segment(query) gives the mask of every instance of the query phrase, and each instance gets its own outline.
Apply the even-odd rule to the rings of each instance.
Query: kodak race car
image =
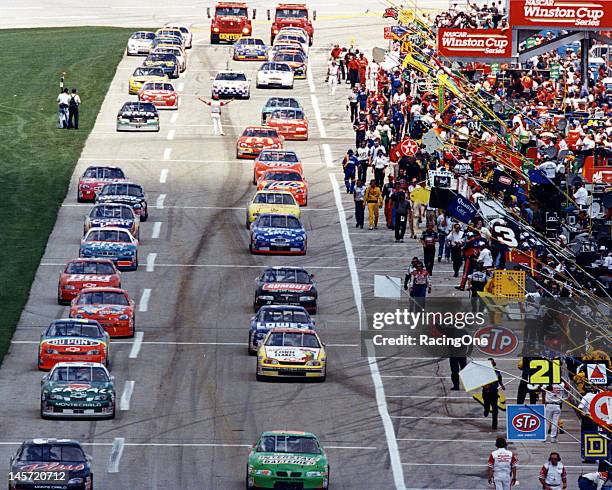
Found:
[[[303,110],[301,105],[298,100],[292,97],[270,97],[266,102],[262,108],[261,113],[262,126],[263,124],[264,126],[268,118],[275,110],[279,109],[290,108]]]
[[[236,159],[247,158],[255,158],[263,150],[268,148],[273,149],[282,149],[284,144],[284,139],[275,128],[259,126],[247,126],[238,139],[236,146]]]
[[[150,131],[159,132],[160,128],[158,111],[154,105],[150,103],[138,102],[126,102],[121,108],[117,114],[116,131]]]
[[[121,274],[110,259],[77,259],[69,262],[60,274],[58,282],[58,304],[69,304],[78,294],[83,289],[95,287],[121,287]]]
[[[303,175],[303,166],[301,161],[295,152],[290,150],[263,150],[257,157],[254,162],[253,177],[253,184],[255,185],[261,176],[266,172],[270,170],[293,170]]]
[[[212,97],[217,96],[220,98],[235,98],[250,99],[250,81],[243,72],[229,71],[219,71],[213,79],[212,77]]]
[[[146,82],[138,92],[138,97],[141,102],[151,103],[158,109],[178,109],[179,105],[179,96],[172,83],[168,82]]]
[[[309,136],[309,124],[302,109],[291,108],[275,109],[267,119],[266,126],[274,127],[287,140],[307,140]]]
[[[259,345],[257,356],[257,381],[270,377],[315,378],[322,382],[326,380],[326,352],[323,344],[314,330],[295,328],[274,328],[269,331]]]
[[[146,82],[162,82],[169,81],[169,77],[164,72],[162,68],[156,67],[137,67],[134,71],[128,82],[128,92],[131,96],[137,94],[138,92]]]
[[[307,75],[307,56],[297,51],[281,51],[277,52],[273,55],[272,62],[288,64],[292,70],[296,79],[305,79]]]
[[[211,44],[217,44],[221,42],[235,42],[243,36],[250,36],[252,33],[252,24],[248,14],[247,3],[226,1],[227,2],[218,2],[215,7],[214,16],[211,16],[210,8],[207,8],[207,16],[212,19],[210,27],[210,40]],[[257,13],[253,9],[253,19]]]
[[[123,182],[121,183],[114,183],[105,185],[98,194],[96,200],[96,204],[101,203],[113,203],[126,204],[132,207],[136,215],[140,217],[140,221],[145,222],[148,218],[148,205],[146,195],[141,185],[130,182]]]
[[[89,229],[94,228],[100,228],[113,227],[122,228],[128,230],[134,237],[139,238],[140,224],[140,220],[131,207],[124,204],[108,203],[97,204],[93,207],[85,218],[83,234],[86,234]]]
[[[82,319],[68,319],[54,320],[41,334],[38,352],[38,370],[49,370],[59,362],[95,362],[109,366],[109,352],[110,338],[108,334],[97,321]]]
[[[134,302],[129,296],[127,292],[123,289],[107,287],[98,287],[94,288],[83,289],[76,298],[72,301],[70,311],[70,318],[75,318],[79,319],[84,318],[98,321],[103,328],[108,332],[111,337],[133,337],[135,329],[135,309]]]
[[[283,266],[281,267],[271,267],[266,269],[256,281],[256,289],[254,303],[254,310],[257,312],[259,308],[265,305],[286,305],[303,306],[310,314],[316,314],[317,310],[317,300],[318,294],[313,275],[308,273],[304,268]]]
[[[173,24],[167,24],[164,28],[169,29],[176,31],[180,31],[181,34],[184,41],[184,45],[187,50],[192,48],[193,35],[189,28],[185,25]]]
[[[262,60],[264,61],[268,59],[268,48],[262,39],[250,37],[242,37],[235,42],[233,46],[233,59],[237,61],[251,61]]]
[[[149,54],[143,63],[143,66],[148,67],[160,67],[169,78],[178,78],[180,74],[180,64],[175,55],[167,53],[159,53],[155,54]]]
[[[292,89],[294,85],[294,73],[291,67],[287,63],[265,62],[259,69],[257,73],[256,84],[256,88],[271,87],[287,88]]]
[[[148,55],[152,48],[154,38],[156,33],[148,31],[137,31],[132,34],[129,39],[127,45],[127,56],[144,55]]]
[[[263,432],[249,453],[247,466],[246,485],[247,490],[260,489],[297,488],[305,490],[316,489],[328,490],[329,486],[330,468],[328,459],[317,437],[313,433],[281,430]]]
[[[256,354],[260,343],[268,332],[274,328],[296,328],[315,329],[315,322],[305,309],[299,306],[275,305],[267,305],[260,308],[257,314],[251,318],[248,339],[248,352],[252,355]]]
[[[300,219],[300,208],[294,197],[290,192],[268,191],[258,191],[247,204],[246,215],[246,226],[248,230],[252,222],[261,214],[285,214],[294,216]]]
[[[77,198],[77,202],[95,201],[97,194],[105,185],[109,183],[127,181],[126,176],[121,168],[112,166],[99,166],[97,165],[88,167],[80,178],[78,183]]]
[[[63,362],[55,365],[49,373],[43,377],[41,385],[41,393],[40,412],[42,418],[115,418],[115,401],[116,395],[113,377],[109,373],[105,366],[99,363],[87,362]],[[53,486],[47,488],[62,488]]]
[[[179,68],[180,72],[185,72],[187,65],[187,60],[186,55],[184,51],[181,47],[173,45],[163,44],[158,44],[152,52],[152,54],[170,54],[175,55],[179,63]]]
[[[114,228],[94,228],[89,230],[86,235],[82,238],[80,246],[79,257],[84,258],[103,258],[112,260],[118,269],[123,270],[137,270],[138,266],[138,241],[126,229]]]
[[[292,215],[278,214],[260,214],[252,224],[250,228],[250,234],[249,251],[253,254],[303,255],[305,255],[307,250],[307,237],[305,229],[299,219]]]
[[[275,191],[286,191],[291,193],[300,206],[307,206],[308,200],[308,184],[303,175],[293,170],[276,169],[267,171],[263,174],[258,181],[258,190]]]

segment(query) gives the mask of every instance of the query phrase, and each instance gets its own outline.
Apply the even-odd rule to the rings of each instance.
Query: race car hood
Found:
[[[111,318],[120,316],[124,314],[131,315],[131,306],[117,305],[107,305],[101,304],[99,305],[82,305],[74,307],[74,313],[84,315],[88,317],[100,317]]]
[[[272,467],[276,470],[298,471],[304,467],[313,467],[307,470],[315,470],[319,467],[324,470],[325,468],[325,458],[320,455],[312,455],[288,453],[258,453],[253,456],[252,462],[261,467]]]
[[[253,213],[261,214],[265,213],[282,214],[286,213],[289,214],[297,214],[298,212],[294,205],[286,204],[272,204],[263,203],[259,204],[253,204],[250,210]]]
[[[162,66],[173,67],[175,64],[175,62],[171,60],[166,60],[168,61],[162,60],[158,60],[154,61],[150,60],[143,63],[144,66]]]
[[[117,276],[111,275],[101,275],[79,274],[62,274],[62,281],[66,283],[78,283],[82,285],[89,283],[105,286],[112,282]]]
[[[52,395],[60,395],[62,399],[53,401],[78,402],[91,402],[96,401],[95,397],[101,395],[109,395],[114,393],[114,388],[112,383],[106,382],[87,382],[73,381],[69,382],[53,381],[47,381],[43,384],[42,389]]]
[[[214,80],[213,83],[213,88],[240,88],[247,87],[249,83],[248,81],[240,80]]]
[[[114,218],[94,218],[89,220],[90,227],[117,227],[129,229],[133,228],[135,220],[130,219]]]
[[[263,180],[258,187],[262,190],[295,190],[307,187],[304,182],[296,181],[267,181]]]
[[[281,292],[307,292],[312,290],[313,286],[312,284],[292,283],[266,283],[262,285],[262,291]]]
[[[106,342],[100,339],[77,337],[50,337],[42,339],[41,344],[52,346],[67,347],[72,347],[83,348],[81,350],[89,350],[90,348],[97,347],[106,346]]]
[[[81,246],[81,250],[87,250],[93,253],[100,252],[113,252],[118,254],[126,252],[130,250],[136,250],[136,245],[130,243],[124,242],[99,242],[92,241],[88,242],[82,242]]]
[[[257,164],[264,168],[260,169],[262,170],[287,169],[293,170],[301,173],[303,169],[302,164],[298,162],[271,161],[266,161],[258,160]]]
[[[305,235],[304,231],[300,229],[296,230],[283,228],[256,228],[252,230],[255,234],[263,236],[269,238],[275,238],[275,237],[291,239],[299,237],[303,237]]]
[[[305,362],[318,359],[320,349],[316,348],[288,347],[272,347],[264,346],[265,353],[267,358],[276,359],[280,361],[295,362]]]

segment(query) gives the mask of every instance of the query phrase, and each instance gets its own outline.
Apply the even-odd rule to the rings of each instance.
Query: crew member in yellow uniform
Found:
[[[378,222],[379,216],[379,208],[381,208],[383,202],[382,197],[382,193],[380,189],[377,185],[375,180],[371,180],[369,186],[365,192],[365,203],[367,204],[369,216],[369,230],[377,229]]]

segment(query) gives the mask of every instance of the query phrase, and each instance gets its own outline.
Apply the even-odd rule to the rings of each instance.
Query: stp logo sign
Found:
[[[503,356],[512,353],[517,347],[519,342],[516,334],[508,328],[500,326],[487,326],[481,328],[475,332],[474,337],[481,339],[487,339],[487,343],[482,345],[476,344],[478,349],[485,354],[491,356]]]
[[[545,408],[543,404],[538,405],[508,405],[506,414],[507,420],[507,439],[516,441],[533,440],[546,441]]]
[[[521,432],[526,432],[528,433],[536,431],[541,425],[539,418],[533,414],[524,413],[515,416],[512,420],[512,426],[517,430]]]

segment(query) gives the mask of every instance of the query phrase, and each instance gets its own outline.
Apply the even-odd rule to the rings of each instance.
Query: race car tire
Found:
[[[85,202],[85,200],[81,198],[79,193],[77,191],[77,202],[80,203]]]
[[[292,83],[288,88],[291,90],[293,90],[294,86],[294,82],[292,82]]]
[[[252,349],[251,350],[252,341],[252,337],[251,333],[249,333],[248,340],[248,353],[251,357],[252,356],[256,355],[257,351]]]
[[[148,220],[148,208],[147,208],[144,215],[141,217],[141,221],[144,222]]]
[[[261,382],[265,381],[265,377],[259,374],[256,374],[256,381]]]
[[[249,485],[248,476],[248,465],[247,463],[246,477],[245,482],[245,486],[246,490],[255,490],[255,487],[251,485]]]
[[[262,85],[258,83],[256,83],[256,88],[258,89],[262,88]]]
[[[251,91],[247,92],[246,96],[245,96],[242,98],[246,100],[250,99],[250,92]]]
[[[57,301],[58,305],[66,305],[70,303],[66,301],[61,299],[61,297],[59,288],[58,286]]]
[[[245,221],[245,226],[248,231],[250,228],[250,224],[248,216],[248,214]]]
[[[252,184],[255,185],[257,184],[255,170],[253,174]]]
[[[211,35],[210,40],[211,44],[219,44],[219,36],[211,33]]]
[[[45,415],[44,416],[43,409],[42,398],[41,396],[40,407],[40,415],[41,419],[47,420],[45,419],[49,418]]]
[[[309,46],[312,46],[313,44],[313,38],[311,35],[309,38]]]
[[[90,483],[90,490],[94,490],[94,477],[92,473]]]
[[[112,414],[109,418],[110,420],[114,420],[116,417],[116,407],[114,401],[113,404],[113,409]]]

